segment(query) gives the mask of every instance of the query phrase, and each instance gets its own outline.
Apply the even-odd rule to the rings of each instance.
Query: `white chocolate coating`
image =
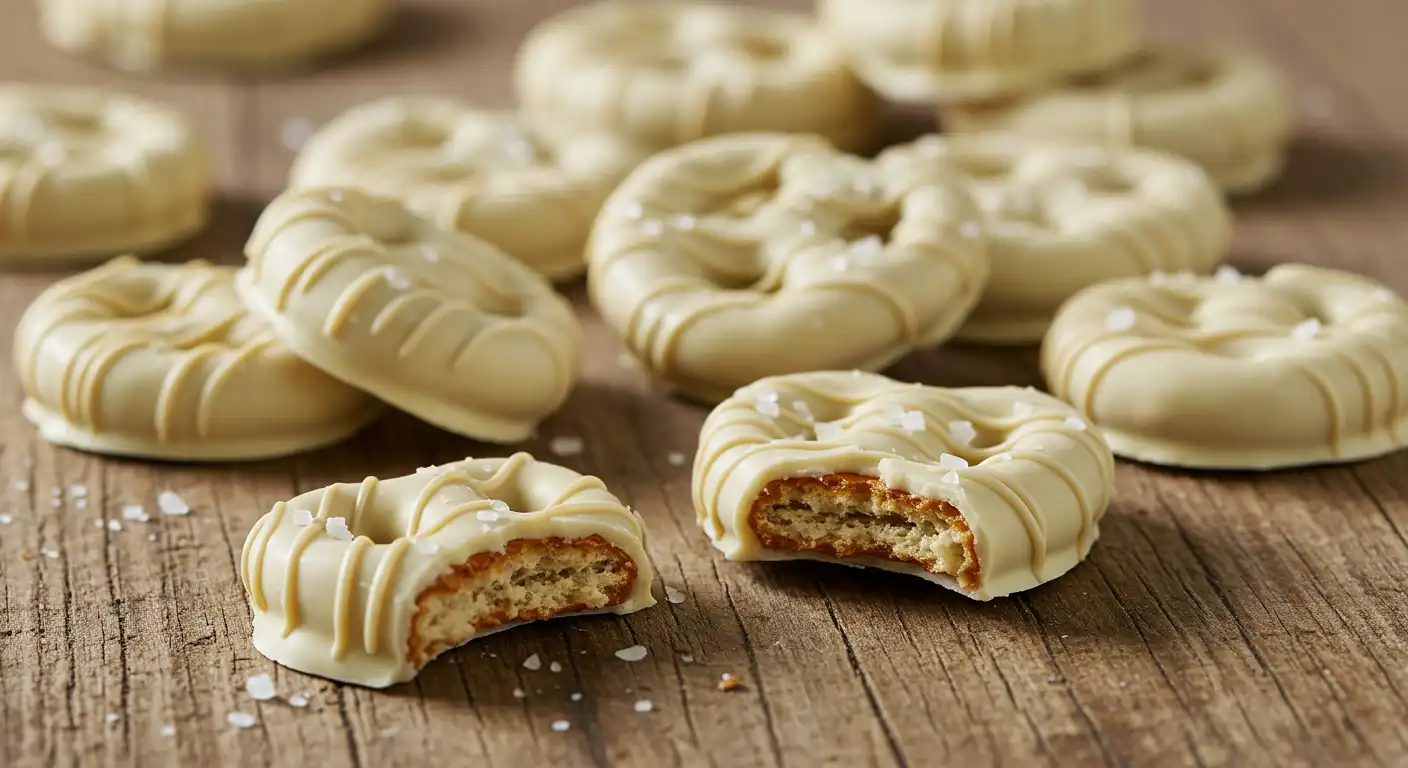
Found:
[[[583,249],[592,222],[608,192],[645,156],[640,149],[608,133],[558,133],[528,126],[512,113],[480,109],[453,99],[429,97],[389,97],[354,107],[321,129],[300,151],[289,178],[292,187],[354,185],[376,194],[396,198],[445,229],[464,231],[496,246],[553,280],[575,277],[584,270]]]
[[[657,155],[638,168],[614,192],[597,220],[588,249],[589,289],[593,305],[624,338],[628,349],[663,383],[699,400],[717,402],[740,386],[769,375],[844,367],[881,369],[914,349],[935,346],[951,335],[977,301],[989,273],[977,209],[958,176],[936,165],[882,166],[839,152],[816,137],[773,134],[737,134],[698,141]]]
[[[851,56],[859,73],[868,84],[891,99],[952,102],[989,98],[1036,88],[1071,74],[1103,68],[1136,51],[1143,40],[1138,2],[1123,0],[819,0],[819,11],[824,24]]]
[[[541,276],[486,243],[465,234],[440,229],[394,201],[350,189],[308,189],[285,192],[264,211],[245,250],[249,261],[236,283],[249,307],[271,322],[279,339],[313,365],[414,415],[455,433],[496,442],[517,442],[529,436],[538,422],[562,405],[577,378],[582,346],[581,329],[567,301]]]
[[[1034,587],[1064,574],[1088,555],[1113,490],[1113,457],[1097,430],[1074,424],[1075,412],[1067,405],[1034,390],[1013,387],[951,389],[905,384],[876,374],[829,371],[768,378],[744,388],[712,411],[703,428],[693,471],[693,494],[698,523],[729,560],[833,559],[804,552],[762,547],[747,520],[760,491],[773,480],[847,472],[880,479],[887,488],[947,503],[958,509],[972,532],[982,576],[977,589],[963,589],[955,581],[910,565],[877,559],[843,559],[852,563],[917,575],[982,601]],[[923,413],[925,430],[910,433],[894,418],[899,411]],[[967,420],[977,434],[966,444],[949,432],[948,423]],[[963,458],[970,465],[956,470],[938,466],[944,453]],[[777,416],[766,415],[758,405],[764,401],[775,403]]]
[[[1152,463],[1196,468],[1261,469],[1358,460],[1395,451],[1408,444],[1408,306],[1397,294],[1366,278],[1335,270],[1302,265],[1280,265],[1261,278],[1217,279],[1177,276],[1156,281],[1130,279],[1101,284],[1077,295],[1058,312],[1042,349],[1042,368],[1052,393],[1069,402],[1100,427],[1117,455]]]
[[[413,678],[419,669],[407,655],[418,596],[441,576],[478,553],[501,552],[511,540],[599,536],[631,557],[638,572],[629,598],[605,612],[626,614],[652,606],[653,569],[644,549],[644,526],[639,516],[621,504],[599,480],[519,453],[507,459],[468,459],[397,478],[336,484],[278,503],[250,530],[241,553],[240,574],[254,614],[252,643],[259,652],[278,663],[303,672],[370,687],[384,687]],[[326,533],[329,519],[342,518],[351,535],[339,539]],[[299,513],[312,517],[306,525],[297,524]],[[506,504],[512,511],[496,511],[494,501]]]
[[[379,402],[307,365],[276,341],[268,325],[249,314],[234,292],[234,269],[193,262],[184,265],[144,264],[128,257],[56,283],[29,306],[17,327],[14,350],[16,368],[27,398],[23,411],[47,441],[93,452],[183,461],[257,459],[289,454],[336,442],[354,433],[383,410]]]
[[[1184,157],[1204,167],[1226,190],[1236,193],[1252,192],[1272,182],[1282,169],[1285,151],[1294,126],[1287,88],[1280,73],[1264,60],[1246,53],[1156,49],[1107,72],[1070,83],[1047,92],[996,104],[954,108],[943,115],[946,128],[953,132],[1002,131],[1047,140],[1066,140],[1155,149]]]
[[[842,53],[810,18],[733,4],[650,0],[600,0],[557,14],[534,29],[520,47],[515,70],[516,91],[524,112],[543,123],[569,130],[610,130],[652,147],[669,147],[711,135],[744,131],[770,131],[819,134],[845,149],[860,149],[869,143],[879,122],[875,96],[853,76]]]
[[[878,160],[879,165],[937,163],[960,170],[970,177],[974,195],[986,214],[991,275],[978,306],[957,334],[960,340],[994,344],[1038,344],[1060,304],[1081,289],[1104,280],[1162,272],[1210,273],[1226,256],[1232,237],[1232,218],[1221,191],[1196,164],[1162,153],[1087,145],[1067,145],[999,134],[949,137],[930,136],[886,151]]]
[[[125,70],[145,72],[171,66],[205,66],[241,70],[257,70],[275,68],[345,50],[362,43],[382,28],[392,9],[391,0],[38,0],[41,30],[50,45]]]
[[[126,252],[154,252],[196,233],[207,221],[213,189],[208,154],[185,117],[167,107],[134,97],[79,87],[0,83],[0,226],[0,262],[49,260],[74,257],[107,257]]]

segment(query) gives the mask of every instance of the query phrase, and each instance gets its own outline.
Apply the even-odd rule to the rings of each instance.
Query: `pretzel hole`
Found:
[[[964,588],[976,588],[980,569],[971,532],[959,510],[949,504],[887,488],[878,478],[845,473],[775,480],[766,485],[752,504],[748,523],[764,548],[811,552],[838,558],[874,558],[918,566],[933,574],[955,578]]]
[[[417,597],[417,608],[408,643],[408,657],[418,667],[444,650],[463,644],[478,632],[512,623],[550,619],[557,616],[606,609],[623,603],[633,591],[638,568],[628,554],[596,534],[580,539],[517,539],[509,542],[502,552],[477,553],[448,571]]]

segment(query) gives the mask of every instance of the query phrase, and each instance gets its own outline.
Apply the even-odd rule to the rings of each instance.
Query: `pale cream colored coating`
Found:
[[[1065,76],[1105,67],[1137,51],[1142,41],[1140,10],[1137,0],[818,0],[820,17],[838,44],[846,49],[863,79],[889,99],[958,102],[1008,95],[1051,83]]]
[[[1100,427],[1117,455],[1152,463],[1198,468],[1257,469],[1351,461],[1393,452],[1408,444],[1408,306],[1398,295],[1372,280],[1345,272],[1303,265],[1280,265],[1261,278],[1217,279],[1179,276],[1113,281],[1078,294],[1058,313],[1042,348],[1042,369],[1052,392],[1070,403]]]
[[[509,541],[599,536],[631,557],[637,570],[632,592],[623,603],[599,612],[626,614],[653,606],[653,570],[644,548],[644,527],[639,515],[624,506],[598,479],[518,453],[506,459],[471,459],[419,470],[416,474],[385,480],[369,477],[359,483],[339,483],[278,503],[256,523],[246,538],[240,561],[240,575],[253,612],[253,644],[260,653],[286,667],[340,681],[378,688],[409,680],[420,670],[407,655],[419,595],[459,564],[480,553],[504,551]],[[341,539],[329,534],[329,521],[336,519],[336,530],[348,530]]]
[[[357,431],[383,410],[379,402],[309,366],[277,341],[267,324],[249,314],[234,291],[234,270],[197,261],[182,265],[145,264],[126,256],[51,286],[29,306],[18,325],[14,345],[15,366],[26,397],[24,412],[47,441],[93,452],[184,461],[257,459],[289,454],[336,442]]]
[[[991,274],[981,301],[956,336],[967,341],[996,344],[1038,344],[1060,304],[1079,290],[1103,280],[1161,272],[1209,273],[1222,261],[1230,246],[1233,222],[1222,192],[1199,167],[1176,157],[1147,151],[1054,143],[1000,134],[950,137],[929,136],[888,150],[877,160],[881,165],[937,163],[958,169],[970,178],[972,192],[985,212]]]
[[[561,406],[576,380],[582,350],[582,332],[568,302],[553,291],[547,280],[492,246],[466,234],[440,229],[396,202],[351,189],[319,188],[284,192],[262,214],[246,249],[249,262],[236,282],[243,298],[256,313],[270,321],[278,338],[311,364],[424,420],[463,435],[495,442],[516,442],[529,437],[538,422]]]
[[[933,347],[952,335],[977,301],[989,274],[979,212],[958,176],[937,165],[877,164],[841,153],[816,137],[773,134],[738,134],[701,140],[655,156],[632,173],[612,195],[597,222],[588,248],[589,292],[594,307],[624,338],[628,348],[663,384],[703,401],[718,402],[738,387],[768,375],[838,368],[881,369],[914,349]]]
[[[845,558],[838,561],[917,575],[981,601],[1038,586],[1065,573],[1086,557],[1099,534],[1098,526],[1113,492],[1113,457],[1098,431],[1082,423],[1069,406],[1034,390],[1014,387],[945,389],[898,382],[875,373],[825,371],[768,378],[741,389],[712,412],[702,429],[693,471],[693,497],[698,523],[728,560],[839,560],[803,551],[763,548],[747,521],[754,501],[769,482],[847,472],[879,479],[887,488],[955,506],[971,531],[981,574],[978,587],[965,591],[952,577],[938,576],[914,565],[875,558]],[[924,429],[907,431],[902,413],[922,413]],[[951,469],[939,466],[945,454],[965,460],[969,466]],[[973,434],[966,437],[952,428],[953,422],[966,422]]]
[[[942,115],[945,127],[952,132],[1003,131],[1049,140],[1067,140],[1149,148],[1179,155],[1198,163],[1229,192],[1252,192],[1274,181],[1282,169],[1285,151],[1294,126],[1287,88],[1280,73],[1266,61],[1248,53],[1163,49],[1150,51],[1104,73],[1071,82],[1054,90],[1005,102],[951,109]]]
[[[0,84],[0,202],[0,261],[43,261],[81,257],[108,257],[126,252],[152,252],[197,233],[207,221],[213,190],[207,151],[185,118],[168,107],[134,97],[93,89],[54,85]]]
[[[575,278],[585,267],[582,253],[590,226],[607,194],[646,154],[620,137],[600,132],[560,132],[528,125],[513,113],[481,109],[454,99],[430,97],[389,97],[354,107],[321,129],[300,151],[291,173],[291,187],[351,185],[397,199],[443,228],[463,231],[488,241],[551,279]]]
[[[38,0],[41,30],[49,43],[63,50],[127,70],[144,72],[172,66],[204,66],[243,70],[276,68],[353,48],[382,29],[392,10],[392,0]]]
[[[531,117],[566,130],[610,130],[652,147],[664,148],[711,135],[744,131],[770,131],[820,134],[845,149],[859,149],[869,144],[881,115],[873,94],[855,78],[835,44],[807,17],[733,4],[650,0],[600,0],[558,14],[534,28],[520,48],[516,62],[515,83],[520,105]]]

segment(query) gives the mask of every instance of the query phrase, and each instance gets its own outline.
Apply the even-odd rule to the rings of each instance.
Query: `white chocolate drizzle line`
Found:
[[[456,470],[433,476],[415,497],[405,533],[388,544],[377,544],[365,535],[356,535],[343,552],[335,592],[335,622],[332,658],[340,660],[350,651],[361,561],[370,550],[383,551],[370,587],[365,615],[361,617],[364,651],[375,655],[385,640],[382,636],[400,567],[414,543],[436,535],[469,512],[493,508],[494,499],[501,496],[522,469],[534,459],[527,453],[518,453],[508,458],[490,477],[481,479]],[[289,547],[283,591],[284,637],[298,628],[300,617],[299,597],[300,561],[307,548],[325,533],[327,521],[346,505],[346,494],[339,496],[342,483],[325,488],[311,522],[300,530]],[[241,581],[257,611],[268,611],[268,601],[263,586],[264,560],[275,531],[286,522],[287,502],[280,502],[254,525],[241,552]],[[541,518],[621,511],[618,505],[594,501],[571,501],[583,492],[607,490],[601,479],[583,475],[572,482],[541,510],[513,513]],[[427,507],[436,494],[448,487],[468,489],[483,497],[446,510],[428,527],[421,529]],[[370,476],[359,484],[349,519],[350,530],[364,524],[380,481]],[[637,538],[642,535],[639,519],[627,512],[622,517]]]

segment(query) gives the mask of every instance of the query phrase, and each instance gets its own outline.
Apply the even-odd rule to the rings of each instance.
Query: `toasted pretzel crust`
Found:
[[[637,576],[637,568],[630,556],[598,535],[568,540],[557,537],[538,539],[518,539],[508,542],[503,551],[477,553],[440,576],[416,597],[417,615],[407,640],[408,660],[418,668],[442,652],[464,642],[426,643],[421,640],[423,628],[430,616],[429,605],[435,598],[456,595],[470,582],[502,573],[523,555],[548,551],[580,555],[610,562],[609,579],[602,587],[606,597],[599,601],[559,602],[550,606],[526,610],[518,608],[481,612],[466,622],[466,641],[483,630],[493,629],[511,623],[546,620],[560,616],[619,606],[631,596]]]
[[[823,371],[766,378],[743,388],[713,410],[704,424],[691,479],[697,523],[729,560],[811,559],[874,567],[918,576],[974,599],[987,600],[1032,588],[1063,575],[1087,556],[1099,535],[1099,523],[1113,493],[1114,461],[1102,437],[1063,402],[1029,389],[1006,387],[948,389],[903,383],[863,371]]]
[[[38,0],[40,26],[46,40],[57,48],[124,70],[146,72],[173,66],[204,66],[243,71],[275,69],[349,49],[370,38],[383,27],[393,8],[392,0],[158,0],[151,2],[96,0]]]
[[[869,557],[919,565],[934,574],[955,577],[964,589],[977,589],[981,571],[971,531],[959,510],[949,503],[887,488],[879,478],[849,473],[833,473],[815,477],[800,477],[775,480],[765,485],[752,506],[748,522],[761,544],[767,548],[814,552],[838,558]],[[798,502],[785,501],[788,496],[808,495],[814,493],[826,494],[854,508],[883,508],[890,513],[900,512],[911,524],[916,518],[940,522],[956,531],[963,550],[963,562],[960,568],[947,570],[936,559],[907,555],[890,546],[862,546],[832,535],[822,538],[796,538],[770,519],[769,508]]]
[[[630,613],[653,605],[653,571],[645,551],[643,523],[595,478],[518,453],[506,459],[468,459],[385,481],[370,476],[359,483],[339,483],[278,503],[252,527],[241,552],[240,576],[251,605],[254,647],[272,660],[300,671],[370,687],[384,687],[411,679],[434,653],[519,622],[578,613]]]
[[[212,195],[212,174],[207,150],[186,118],[167,106],[131,96],[83,87],[11,83],[0,85],[0,200],[0,263],[88,259],[157,251],[195,234],[207,223]]]

